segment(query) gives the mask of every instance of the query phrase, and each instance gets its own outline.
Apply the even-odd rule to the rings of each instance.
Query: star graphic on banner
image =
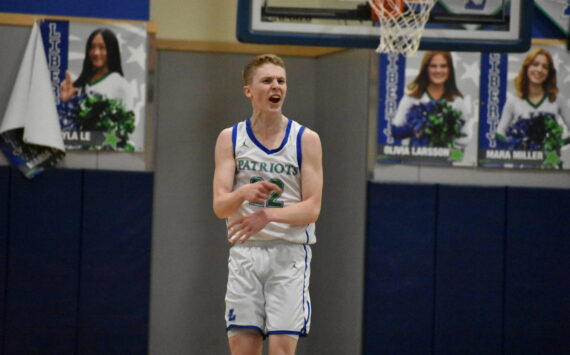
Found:
[[[69,51],[68,56],[68,61],[72,61],[77,60],[82,62],[84,58],[84,54],[83,52],[75,51]]]
[[[567,74],[563,81],[564,83],[569,82],[570,82],[570,66],[566,66],[565,64],[564,68],[566,69]]]
[[[560,58],[559,53],[555,53],[551,56],[553,57],[554,67],[556,68],[558,68],[565,62]]]
[[[464,99],[466,110],[465,115],[466,113],[469,117],[471,114],[473,105],[476,105],[472,102],[474,101],[472,96],[470,95],[466,95],[465,94]]]
[[[449,157],[451,161],[461,161],[463,158],[463,152],[459,149],[451,149],[450,153],[450,157]]]
[[[145,104],[144,95],[146,91],[146,86],[144,83],[140,85],[137,79],[134,79],[129,81],[128,82],[130,90],[133,94],[133,99],[135,115],[135,125],[139,125],[138,124],[141,118],[140,116],[143,111],[144,113],[144,108]]]
[[[470,64],[468,63],[462,63],[464,70],[464,72],[460,79],[460,80],[467,79],[471,79],[474,84],[477,84],[478,82],[479,77],[480,73],[479,68],[479,63],[474,62]]]
[[[462,62],[463,58],[462,56],[458,55],[455,53],[451,52],[450,54],[452,58],[453,63],[456,63],[456,66],[458,66],[458,64]]]
[[[405,77],[406,82],[410,81],[417,76],[418,72],[418,69],[414,68],[410,68],[406,67],[405,70]]]
[[[139,65],[141,69],[145,69],[145,65],[146,57],[145,48],[144,44],[141,44],[137,47],[127,47],[128,50],[130,55],[126,62],[126,63],[130,63],[134,62],[138,64]]]
[[[123,31],[128,32],[130,35],[134,35],[138,37],[142,37],[146,36],[146,26],[142,24],[124,24],[121,26]]]
[[[559,157],[556,152],[550,151],[548,152],[546,152],[545,162],[546,162],[553,165],[558,165],[560,162],[561,161]]]
[[[508,55],[508,61],[509,63],[512,62],[515,64],[517,64],[521,62],[522,60],[523,59],[518,56]]]
[[[510,71],[510,69],[507,73],[507,81],[511,82],[512,81],[518,76],[518,72],[516,71]]]
[[[508,55],[508,67],[509,69],[507,73],[507,80],[510,81],[514,80],[518,74],[521,65],[521,61],[522,59],[518,56]]]
[[[109,133],[105,132],[104,133],[105,139],[103,143],[103,145],[107,145],[112,147],[115,151],[117,147],[117,144],[119,141],[118,137],[116,136],[114,132]]]
[[[127,43],[124,39],[122,35],[123,34],[119,32],[115,32],[117,39],[119,43],[120,48],[124,48],[124,47]]]
[[[139,90],[139,83],[137,79],[133,79],[129,81],[128,80],[129,89],[132,94],[133,101],[135,101],[135,102],[139,99],[140,95]]]
[[[68,41],[71,42],[83,42],[84,39],[73,33],[69,33]]]

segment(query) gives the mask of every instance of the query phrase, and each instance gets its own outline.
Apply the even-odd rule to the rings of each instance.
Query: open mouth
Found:
[[[273,103],[277,103],[280,102],[281,98],[280,96],[271,96],[269,99],[269,101]]]

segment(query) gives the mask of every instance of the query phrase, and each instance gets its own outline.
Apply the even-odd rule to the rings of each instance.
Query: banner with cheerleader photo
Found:
[[[456,53],[446,52],[421,51],[411,58],[396,54],[381,54],[379,61],[378,140],[377,162],[384,163],[421,164],[452,166],[475,166],[477,158],[478,91],[480,72],[479,62],[480,54],[466,52]]]
[[[562,41],[543,41],[544,45],[536,41],[527,53],[486,53],[482,54],[481,77],[481,93],[479,151],[479,165],[483,167],[548,169],[570,169],[570,131],[570,102],[568,98],[570,91],[570,58]]]
[[[144,151],[144,140],[146,89],[147,37],[146,26],[142,24],[97,23],[43,20],[40,26],[58,112],[65,148],[72,150]]]

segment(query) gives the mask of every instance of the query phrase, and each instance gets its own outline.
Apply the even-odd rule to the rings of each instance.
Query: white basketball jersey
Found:
[[[234,191],[245,184],[254,183],[261,180],[274,183],[282,189],[282,194],[273,193],[267,201],[253,202],[245,201],[236,213],[228,219],[228,222],[240,217],[252,214],[262,208],[282,208],[302,201],[301,190],[301,175],[302,161],[301,138],[305,127],[289,119],[284,138],[281,144],[277,149],[271,150],[263,146],[255,137],[249,119],[238,123],[233,126],[232,137],[236,167],[236,173],[234,185]],[[316,240],[314,223],[303,225],[292,225],[275,222],[270,222],[259,232],[251,236],[249,240],[257,241],[282,239],[290,242],[308,244],[314,244]]]

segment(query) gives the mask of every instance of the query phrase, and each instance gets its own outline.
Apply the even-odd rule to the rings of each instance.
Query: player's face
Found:
[[[444,84],[448,80],[449,74],[449,66],[444,56],[440,54],[436,54],[431,60],[428,66],[428,76],[430,83],[435,84]]]
[[[93,67],[97,70],[107,69],[107,51],[105,43],[102,34],[97,34],[93,39],[90,46],[89,53],[89,57],[92,63]]]
[[[255,109],[270,112],[280,112],[287,92],[286,76],[285,69],[279,66],[269,63],[267,63],[257,68],[250,83],[244,87],[244,92],[247,97],[250,98]]]
[[[528,67],[527,72],[528,79],[530,83],[535,84],[541,85],[546,79],[548,75],[549,69],[549,64],[546,56],[542,54],[538,54],[534,59]]]

